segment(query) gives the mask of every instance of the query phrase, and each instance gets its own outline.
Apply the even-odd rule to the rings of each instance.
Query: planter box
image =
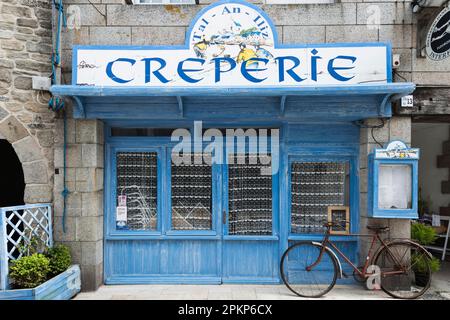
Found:
[[[36,287],[31,289],[24,289],[6,290],[0,291],[0,300],[67,300],[71,298],[79,292],[81,284],[80,277],[80,269],[78,265],[73,265],[64,272]]]

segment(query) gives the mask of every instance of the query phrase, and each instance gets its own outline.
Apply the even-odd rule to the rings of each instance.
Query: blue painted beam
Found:
[[[287,97],[288,96],[285,95],[281,96],[280,105],[280,115],[284,116],[285,106]]]
[[[73,112],[75,118],[86,118],[85,106],[84,105],[82,98],[78,96],[71,96],[75,102],[75,108]]]
[[[184,117],[184,113],[183,100],[181,96],[177,96],[177,100],[178,104],[181,117]]]
[[[347,85],[341,85],[337,86],[333,85],[286,87],[260,86],[258,87],[229,87],[225,88],[215,87],[118,87],[112,87],[64,85],[53,85],[50,90],[54,95],[87,97],[102,96],[133,96],[137,97],[158,96],[225,96],[233,95],[238,96],[285,96],[289,95],[298,96],[320,96],[331,95],[335,96],[362,95],[393,94],[400,96],[406,95],[412,93],[416,86],[412,83],[401,82],[401,83],[369,84]]]

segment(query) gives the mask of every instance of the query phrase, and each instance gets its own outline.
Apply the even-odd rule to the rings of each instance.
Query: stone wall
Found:
[[[32,203],[51,202],[53,189],[53,143],[54,113],[47,108],[49,94],[31,90],[31,76],[35,75],[48,77],[51,73],[52,34],[51,27],[51,2],[47,0],[3,0],[0,4],[0,137],[8,140],[13,146],[22,164],[26,183],[25,198],[25,203]]]
[[[435,62],[428,59],[417,57],[417,33],[426,29],[423,25],[417,26],[417,21],[422,15],[413,14],[409,1],[387,0],[343,0],[334,4],[302,5],[262,5],[262,0],[251,1],[266,11],[276,25],[280,42],[288,44],[299,43],[372,42],[383,41],[392,43],[393,53],[401,54],[401,64],[394,77],[395,81],[411,81],[419,85],[450,84],[450,65],[449,61]],[[213,1],[200,0],[200,5],[169,6],[155,5],[125,5],[123,0],[91,0],[92,4],[87,0],[64,0],[66,11],[74,17],[73,12],[81,12],[80,20],[75,29],[66,30],[62,37],[64,79],[69,84],[71,69],[71,50],[73,44],[112,45],[165,45],[184,44],[186,30],[190,22],[200,10]],[[375,15],[379,15],[379,28],[369,25],[377,21]]]
[[[64,152],[63,143],[63,120],[58,119],[57,124],[55,144],[55,167],[59,169],[60,174],[55,175],[54,202],[54,237],[58,242],[68,245],[71,249],[74,262],[81,265],[82,290],[87,291],[95,290],[103,281],[103,166],[104,159],[103,148],[103,125],[101,121],[95,120],[67,120],[66,179],[66,185],[69,192],[66,202],[66,232],[64,233],[62,228],[63,198],[61,194],[63,187],[63,156]]]
[[[383,128],[376,129],[372,130],[375,141],[372,137],[372,133],[370,128],[362,128],[360,131],[360,155],[359,159],[360,183],[360,233],[372,233],[366,227],[369,225],[377,225],[388,226],[391,230],[385,235],[393,238],[410,238],[410,219],[388,219],[370,218],[367,216],[368,170],[368,155],[376,148],[380,148],[379,144],[384,145],[388,142],[394,140],[400,140],[404,142],[409,146],[411,145],[411,117],[394,117],[389,120],[387,120]],[[361,262],[364,263],[370,244],[370,239],[361,238],[360,253]],[[381,120],[377,119],[369,119],[364,123],[368,126],[379,126]]]

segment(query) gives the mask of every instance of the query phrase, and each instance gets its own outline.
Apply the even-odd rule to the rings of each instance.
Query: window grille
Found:
[[[291,233],[321,233],[325,231],[324,225],[328,219],[328,207],[333,206],[342,206],[348,204],[348,177],[349,167],[348,163],[340,162],[294,162],[291,166]]]
[[[212,224],[212,169],[211,165],[205,164],[194,164],[194,157],[191,157],[191,164],[174,164],[172,161],[171,170],[172,227],[175,230],[211,230]]]
[[[126,229],[133,230],[156,230],[157,226],[157,152],[117,152],[117,188],[116,192],[117,196],[126,196],[127,218]]]
[[[262,168],[271,168],[266,164],[262,164],[259,157],[251,155],[236,155],[229,161],[228,170],[228,176],[229,202],[228,206],[229,212],[229,235],[272,235],[272,175],[262,175]]]

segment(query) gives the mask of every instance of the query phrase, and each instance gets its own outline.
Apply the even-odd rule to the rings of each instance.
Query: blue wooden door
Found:
[[[253,153],[251,145],[247,144],[244,152],[229,147],[226,151],[226,162],[223,166],[223,193],[222,197],[223,217],[223,259],[222,282],[227,283],[279,283],[278,271],[279,251],[279,226],[278,222],[279,212],[279,192],[278,183],[279,175],[277,166],[272,165],[273,158],[270,150],[266,153]],[[230,154],[230,149],[234,151]]]
[[[173,166],[171,158],[172,145],[168,139],[131,138],[112,138],[107,144],[106,151],[105,218],[105,282],[113,284],[122,283],[221,283],[221,249],[222,229],[220,217],[221,203],[218,199],[221,170],[220,166],[199,164]]]
[[[205,164],[194,159],[188,164],[175,164],[172,154],[174,144],[166,138],[110,138],[106,145],[105,222],[105,282],[110,284],[129,283],[279,283],[278,271],[279,241],[278,232],[278,174],[260,174],[268,168],[258,160],[254,165],[246,154],[243,164],[215,163]],[[194,151],[191,156],[196,156]]]

